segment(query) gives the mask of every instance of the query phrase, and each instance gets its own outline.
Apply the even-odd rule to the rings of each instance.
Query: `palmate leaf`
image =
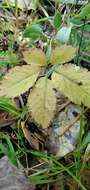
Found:
[[[59,90],[73,102],[80,105],[83,103],[85,106],[90,107],[90,73],[85,69],[83,69],[77,66],[68,64],[68,65],[63,66],[59,66],[58,69],[53,72],[52,79],[53,84],[55,88]]]
[[[65,45],[61,45],[63,46],[57,47],[52,51],[50,63],[55,64],[61,64],[66,63],[72,60],[75,56],[76,52],[76,48],[74,48],[71,46]]]
[[[44,52],[42,50],[35,48],[34,49],[25,51],[23,52],[24,60],[29,64],[33,65],[37,65],[38,67],[42,67],[46,65],[46,58]]]
[[[47,77],[42,77],[44,78],[39,79],[35,86],[35,87],[30,94],[28,100],[28,108],[32,118],[34,119],[36,123],[42,126],[42,128],[47,128],[52,120],[53,119],[56,107],[56,99],[53,89],[52,81],[46,78]]]
[[[39,67],[36,67],[28,65],[24,65],[23,67],[19,66],[15,67],[9,71],[9,72],[4,78],[1,82],[0,87],[0,96],[14,97],[18,96],[23,93],[27,91],[30,87],[32,87],[37,78],[38,75],[40,70]]]

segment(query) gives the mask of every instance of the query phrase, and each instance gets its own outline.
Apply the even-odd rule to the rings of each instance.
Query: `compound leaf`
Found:
[[[52,51],[51,58],[50,62],[53,64],[61,64],[66,63],[73,59],[75,56],[76,52],[76,48],[74,48],[70,46],[66,45],[61,45],[63,46],[57,47],[53,50]]]
[[[70,65],[68,65],[63,66],[63,65],[58,67],[58,69],[54,71],[52,77],[52,81],[54,85],[55,88],[59,90],[73,102],[79,105],[81,105],[83,103],[85,106],[90,107],[90,73],[85,69],[83,69],[77,66],[68,64]]]
[[[53,89],[52,81],[48,79],[45,77],[40,79],[39,79],[35,86],[35,87],[30,94],[28,100],[28,108],[32,118],[36,121],[35,122],[41,126],[43,127],[41,128],[47,128],[52,120],[53,119],[56,107],[56,99]]]
[[[9,72],[4,78],[1,82],[0,87],[0,96],[14,97],[18,96],[23,93],[27,91],[30,87],[32,87],[37,78],[40,69],[37,67],[32,66],[28,65],[23,65],[25,66],[20,67],[22,66],[17,66],[10,70]]]

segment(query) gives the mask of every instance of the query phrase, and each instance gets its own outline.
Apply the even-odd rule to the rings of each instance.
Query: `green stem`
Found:
[[[15,0],[15,10],[16,22],[15,34],[15,38],[16,37],[18,29],[18,0]]]

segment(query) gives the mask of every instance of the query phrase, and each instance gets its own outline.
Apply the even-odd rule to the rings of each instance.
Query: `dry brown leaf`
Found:
[[[33,137],[29,129],[26,127],[24,122],[21,122],[21,127],[23,131],[25,137],[31,146],[32,147],[36,149],[37,150],[39,150],[39,141]]]

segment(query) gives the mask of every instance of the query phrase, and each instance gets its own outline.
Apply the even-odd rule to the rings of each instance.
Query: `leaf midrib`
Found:
[[[56,73],[62,76],[70,81],[70,82],[75,84],[82,89],[83,92],[84,90],[84,93],[89,95],[90,97],[90,93],[89,93],[83,89],[83,82],[80,86],[79,84],[81,81],[78,82],[73,79],[72,79],[69,77],[57,71],[55,71]]]

